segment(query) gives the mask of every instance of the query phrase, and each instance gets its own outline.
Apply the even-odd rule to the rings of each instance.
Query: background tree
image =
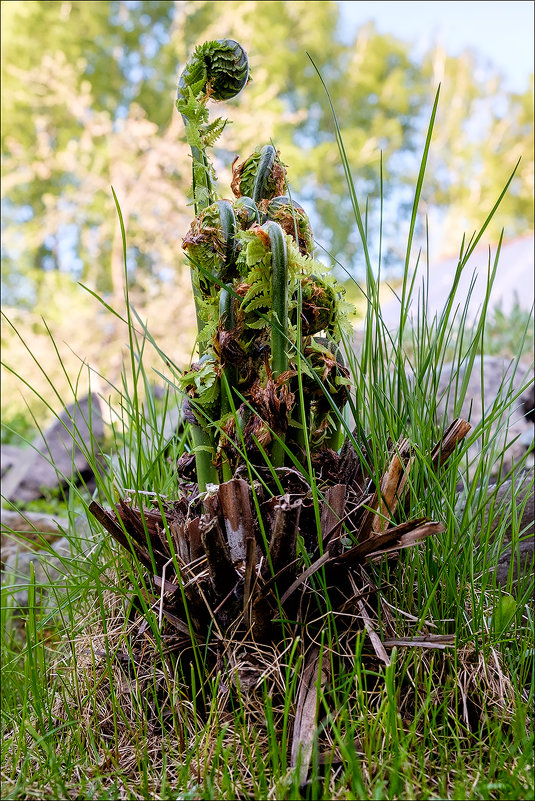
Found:
[[[129,239],[135,261],[146,262],[146,242],[156,221],[167,220],[167,198],[184,165],[185,149],[178,136],[165,139],[159,135],[158,120],[166,127],[172,119],[172,108],[161,114],[161,84],[157,62],[165,59],[158,46],[170,24],[170,3],[49,3],[3,4],[3,104],[4,204],[8,277],[22,268],[64,269],[88,281],[99,291],[122,290],[122,257],[118,255],[115,213],[109,184],[115,185],[128,220],[135,204],[137,216],[143,215],[146,223],[129,228]],[[144,172],[145,185],[141,202],[133,204],[133,192]],[[170,238],[163,235],[157,250]],[[146,108],[151,109],[151,120],[146,119]],[[37,33],[47,29],[46,39]],[[157,190],[151,196],[150,184]]]
[[[225,34],[243,41],[251,56],[253,80],[247,112],[236,105],[236,123],[224,133],[217,167],[226,183],[235,154],[246,155],[257,141],[259,129],[282,150],[293,171],[296,193],[309,205],[314,202],[317,235],[333,254],[349,262],[355,251],[344,180],[334,145],[334,135],[324,92],[305,51],[327,77],[364,192],[377,195],[379,148],[384,149],[386,161],[391,153],[412,147],[413,119],[421,98],[418,69],[409,60],[406,46],[369,30],[353,49],[336,40],[337,4],[330,2],[251,2],[191,3],[97,2],[89,6],[80,2],[33,2],[4,6],[4,125],[3,136],[7,277],[31,269],[67,269],[102,291],[113,290],[118,300],[122,291],[122,263],[117,237],[110,185],[115,187],[126,219],[133,266],[159,274],[163,266],[176,266],[176,238],[184,230],[188,160],[173,108],[174,85],[181,65],[197,41]],[[36,33],[45,28],[49,33],[45,39]]]
[[[238,104],[233,109],[234,125],[228,129],[226,140],[227,158],[236,152],[251,150],[258,139],[258,131],[263,129],[266,142],[271,138],[291,167],[292,185],[299,201],[314,209],[312,219],[315,235],[330,252],[349,267],[358,249],[358,235],[354,231],[345,179],[338,155],[330,109],[311,58],[326,79],[339,119],[362,197],[379,195],[381,151],[392,183],[404,180],[403,172],[396,170],[391,158],[396,152],[414,152],[417,118],[427,94],[419,67],[411,58],[408,46],[390,36],[381,36],[371,24],[357,32],[354,41],[344,46],[337,36],[338,6],[333,2],[242,2],[238,1],[219,3],[216,18],[212,2],[192,2],[184,4],[184,22],[181,28],[187,39],[217,38],[223,34],[240,40],[249,54],[253,81],[249,88],[247,110]]]
[[[430,85],[441,85],[441,96],[429,166],[426,195],[428,204],[441,212],[445,232],[452,241],[459,242],[464,232],[472,233],[481,223],[484,210],[490,210],[519,161],[515,176],[489,228],[489,238],[497,240],[503,227],[507,237],[533,230],[534,133],[533,118],[533,75],[524,92],[509,92],[505,89],[503,76],[491,65],[480,65],[474,52],[466,51],[454,59],[440,47],[435,47],[427,54],[423,64],[423,73],[429,76]]]

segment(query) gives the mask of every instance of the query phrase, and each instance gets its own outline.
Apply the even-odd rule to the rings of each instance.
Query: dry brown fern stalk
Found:
[[[93,501],[89,509],[107,531],[144,568],[147,588],[138,588],[150,613],[156,615],[167,653],[184,665],[195,663],[195,653],[204,653],[198,681],[207,683],[218,674],[217,691],[225,696],[234,688],[246,690],[272,678],[273,687],[281,683],[279,667],[290,644],[298,642],[302,657],[296,687],[291,760],[305,782],[320,718],[319,698],[340,663],[355,661],[355,633],[365,629],[371,647],[369,658],[388,667],[391,647],[407,645],[443,649],[455,639],[421,631],[418,638],[401,637],[382,614],[381,631],[377,621],[380,593],[365,570],[368,561],[396,557],[400,551],[444,530],[442,524],[422,517],[408,519],[408,496],[415,453],[408,439],[391,444],[380,479],[363,469],[354,437],[341,437],[342,412],[352,387],[338,348],[346,323],[341,290],[312,254],[313,240],[306,214],[289,196],[285,167],[272,145],[266,145],[233,169],[233,200],[218,199],[207,151],[225,125],[221,119],[208,123],[207,100],[224,100],[237,94],[248,81],[247,56],[234,40],[209,42],[196,50],[180,79],[177,106],[183,117],[193,157],[193,201],[197,215],[182,244],[190,260],[199,331],[199,359],[178,379],[194,447],[178,461],[181,496],[140,509],[125,497],[109,512]],[[427,459],[438,473],[471,426],[459,418],[450,426]],[[146,628],[140,611],[130,653],[115,658],[142,662],[142,633]],[[187,722],[178,737],[186,748]],[[336,633],[327,646],[324,634],[327,628]]]

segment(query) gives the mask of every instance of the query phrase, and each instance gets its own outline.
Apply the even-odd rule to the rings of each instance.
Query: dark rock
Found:
[[[519,403],[523,411],[525,417],[529,419],[533,423],[535,423],[535,382],[520,396]]]
[[[51,543],[60,538],[69,528],[69,522],[66,518],[40,513],[1,509],[0,523],[1,539],[1,547],[0,562],[3,567],[12,553],[26,549],[32,549],[46,542]]]
[[[489,487],[489,497],[496,488],[495,510],[501,505],[501,512],[494,515],[491,525],[491,531],[495,532],[500,524],[503,514],[507,514],[507,521],[496,568],[496,580],[498,584],[505,584],[508,578],[512,561],[512,576],[513,582],[533,572],[534,563],[535,525],[534,505],[535,499],[533,482],[534,472],[532,468],[521,480],[514,483],[509,479],[497,487]],[[517,541],[512,545],[514,527],[518,532]],[[510,506],[506,501],[512,500]],[[513,522],[516,516],[518,521]],[[513,515],[513,507],[516,511]],[[512,497],[514,492],[514,501]]]
[[[6,444],[2,444],[0,447],[0,454],[1,476],[3,477],[6,473],[24,457],[25,449],[17,446]]]
[[[11,467],[2,482],[2,494],[7,500],[28,502],[42,497],[47,491],[56,490],[58,486],[65,486],[68,481],[78,482],[80,476],[84,478],[90,477],[92,473],[83,450],[98,450],[98,443],[103,440],[104,427],[99,400],[96,395],[86,395],[74,404],[67,407],[43,434],[35,439],[31,447],[24,450],[18,462]]]
[[[35,534],[44,534],[62,536],[62,532],[68,528],[69,522],[67,519],[59,516],[37,512],[23,512],[15,510],[0,509],[0,527],[2,531],[17,532],[24,534],[28,538],[35,538]]]
[[[458,369],[452,364],[445,364],[440,377],[437,396],[439,400],[438,413],[443,416],[445,424],[458,416],[468,420],[475,429],[485,417],[489,420],[486,439],[493,449],[494,462],[491,466],[491,476],[495,483],[488,486],[485,517],[481,528],[482,534],[488,530],[492,542],[499,527],[503,526],[503,536],[496,566],[496,582],[506,584],[512,560],[511,574],[514,581],[533,571],[534,545],[534,530],[533,454],[534,430],[532,413],[534,388],[532,371],[520,364],[514,375],[514,360],[492,356],[484,356],[475,358],[470,375],[466,377],[466,365]],[[468,448],[468,480],[473,477],[482,454],[482,438],[478,437]],[[501,480],[517,465],[522,463],[525,470],[513,480]],[[466,390],[460,406],[455,402],[464,380],[466,384]],[[464,502],[461,497],[457,510],[462,515]],[[515,507],[521,520],[515,521],[512,511]],[[519,534],[512,536],[516,528]],[[526,385],[523,393],[515,399]],[[503,523],[504,513],[508,519]]]

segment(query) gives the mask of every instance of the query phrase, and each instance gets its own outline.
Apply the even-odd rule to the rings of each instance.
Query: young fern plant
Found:
[[[391,662],[378,633],[382,624],[380,586],[373,587],[374,603],[364,606],[373,586],[362,571],[366,560],[396,553],[444,530],[444,525],[420,516],[407,520],[413,476],[419,469],[414,446],[405,436],[387,446],[383,455],[368,466],[363,454],[367,444],[363,435],[349,436],[339,456],[340,420],[349,396],[349,373],[338,354],[340,340],[351,333],[341,291],[324,266],[313,258],[313,239],[306,213],[289,197],[285,167],[273,145],[265,144],[242,162],[233,164],[232,199],[219,197],[208,153],[226,123],[220,118],[209,124],[207,101],[234,97],[248,81],[247,59],[241,47],[230,39],[198,47],[180,79],[177,106],[184,120],[193,163],[192,199],[196,215],[182,243],[189,260],[197,313],[199,358],[178,379],[193,438],[197,483],[185,488],[191,455],[179,459],[180,497],[156,497],[147,508],[137,508],[126,498],[108,512],[93,501],[89,509],[121,546],[128,549],[149,574],[141,595],[144,616],[159,608],[158,628],[171,635],[179,669],[192,678],[180,690],[204,700],[210,679],[223,673],[222,703],[227,710],[230,696],[258,664],[258,687],[265,682],[266,696],[271,697],[273,659],[288,663],[288,645],[299,650],[302,663],[295,685],[295,710],[290,759],[305,784],[323,709],[332,720],[326,687],[348,661],[354,667],[355,641],[364,620],[376,658],[387,666],[386,681],[392,676]],[[456,419],[426,457],[429,468],[438,472],[471,426]],[[146,638],[141,626],[132,637]],[[285,467],[303,465],[303,474]],[[377,625],[369,617],[377,607]],[[426,622],[427,605],[418,622]]]
[[[288,197],[285,165],[271,143],[260,147],[242,163],[233,162],[232,199],[220,198],[216,192],[216,175],[208,154],[227,123],[220,117],[210,124],[207,106],[209,100],[226,100],[238,94],[248,81],[248,58],[238,42],[222,39],[198,47],[182,73],[178,87],[177,108],[183,118],[192,155],[192,200],[196,215],[182,243],[190,264],[197,317],[199,358],[178,380],[185,397],[185,415],[191,424],[199,490],[229,479],[245,456],[253,465],[268,458],[272,467],[283,468],[289,451],[302,463],[306,464],[305,442],[315,456],[339,443],[340,415],[335,414],[324,393],[330,393],[341,413],[349,395],[349,373],[343,364],[337,347],[344,333],[351,333],[342,292],[323,264],[313,258],[314,243],[309,221],[304,209]],[[303,414],[297,399],[301,381],[305,400]]]

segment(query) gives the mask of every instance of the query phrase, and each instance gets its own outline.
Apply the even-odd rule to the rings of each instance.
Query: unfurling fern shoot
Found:
[[[344,331],[350,333],[342,292],[323,264],[313,259],[313,239],[308,218],[301,206],[289,199],[285,167],[272,144],[263,145],[241,163],[234,162],[231,188],[235,199],[220,199],[216,192],[216,177],[208,153],[227,123],[220,117],[209,123],[207,102],[231,99],[246,85],[249,75],[247,56],[239,44],[232,40],[210,41],[196,49],[182,74],[178,85],[177,108],[182,115],[192,155],[192,199],[196,215],[182,243],[190,263],[197,316],[199,359],[180,378],[187,418],[191,421],[199,490],[231,477],[243,458],[260,465],[267,458],[275,469],[289,463],[287,450],[305,464],[304,441],[318,454],[339,441],[339,422],[331,403],[341,412],[348,398],[349,375],[340,358],[338,345]],[[297,400],[300,384],[304,397],[305,418]]]

